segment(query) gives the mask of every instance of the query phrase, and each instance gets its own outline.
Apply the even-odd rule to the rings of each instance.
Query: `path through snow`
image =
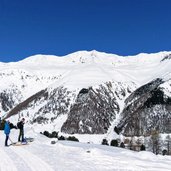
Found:
[[[3,131],[0,131],[0,171],[64,171],[170,171],[171,165],[171,157],[169,156],[154,155],[153,153],[149,152],[134,152],[129,150],[101,145],[90,144],[82,143],[67,141],[58,141],[56,144],[52,145],[51,142],[52,139],[50,139],[42,135],[32,132],[30,135],[34,136],[35,140],[34,142],[30,143],[30,145],[20,146],[14,146],[4,147],[4,143],[5,137]],[[14,140],[17,138],[18,130],[12,130],[10,135],[12,140]],[[26,134],[28,135],[28,131]]]

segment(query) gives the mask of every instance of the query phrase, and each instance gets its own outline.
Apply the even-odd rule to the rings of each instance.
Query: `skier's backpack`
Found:
[[[20,123],[19,121],[17,124],[18,129],[21,129],[22,125],[21,121]]]

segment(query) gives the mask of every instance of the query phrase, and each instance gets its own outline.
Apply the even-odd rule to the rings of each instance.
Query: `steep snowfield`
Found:
[[[22,171],[20,170],[28,171],[67,171],[125,171],[170,171],[171,164],[171,160],[170,156],[166,156],[156,155],[150,152],[134,152],[129,150],[118,148],[106,146],[92,144],[82,143],[67,141],[59,141],[52,146],[51,141],[56,139],[49,139],[44,136],[39,134],[35,132],[31,128],[27,128],[26,135],[28,137],[32,137],[36,140],[34,142],[30,142],[29,145],[21,146],[14,146],[4,147],[4,142],[5,136],[1,130],[0,133],[0,171]],[[18,134],[18,130],[12,130],[10,135],[11,141],[16,141]]]

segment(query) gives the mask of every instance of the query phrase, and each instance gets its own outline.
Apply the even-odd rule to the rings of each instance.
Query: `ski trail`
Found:
[[[22,158],[15,153],[14,153],[13,149],[12,151],[10,147],[8,148],[4,148],[4,153],[5,151],[7,155],[10,156],[11,159],[12,157],[14,165],[16,166],[18,171],[24,170],[25,171],[31,171],[31,168],[27,165],[28,164],[24,162],[23,159],[24,158]]]
[[[28,164],[27,165],[31,168],[32,171],[54,171],[48,164],[41,159],[35,155],[26,150],[24,150],[22,146],[21,148],[19,147],[13,147],[11,148],[13,151],[14,152],[23,159],[24,162]]]
[[[0,150],[0,156],[1,154],[0,161],[0,171],[17,171],[17,169],[13,161],[12,160],[5,152],[1,147]],[[3,148],[7,148],[9,147],[5,147]]]

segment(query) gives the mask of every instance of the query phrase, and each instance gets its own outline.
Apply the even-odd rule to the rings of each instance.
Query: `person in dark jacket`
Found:
[[[19,130],[18,142],[24,142],[24,126],[25,120],[23,117],[21,121],[17,123],[17,126],[20,131]]]
[[[8,121],[5,122],[4,132],[6,136],[5,142],[5,146],[8,146],[8,142],[10,131],[10,122]]]

